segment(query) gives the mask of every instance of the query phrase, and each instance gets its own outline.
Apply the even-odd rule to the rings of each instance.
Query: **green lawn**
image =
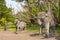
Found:
[[[39,26],[37,25],[27,25],[26,29],[29,30],[38,30],[39,28]]]
[[[38,30],[39,26],[38,28],[38,25],[33,25],[35,26],[29,25],[27,25],[26,29],[29,30]],[[7,28],[14,29],[15,29],[15,25],[11,25],[7,26]],[[5,26],[0,26],[0,29],[3,29],[4,27]]]
[[[38,30],[39,28],[39,26],[37,25],[32,25],[34,26],[30,25],[27,25],[26,30]],[[60,25],[59,23],[56,27],[56,31],[60,33]],[[15,25],[11,25],[6,27],[9,29],[15,29]],[[5,26],[0,26],[0,29],[3,29],[4,27]]]
[[[6,27],[9,28],[14,29],[15,27],[15,25],[10,25]],[[4,27],[5,26],[0,26],[0,29],[3,29]]]

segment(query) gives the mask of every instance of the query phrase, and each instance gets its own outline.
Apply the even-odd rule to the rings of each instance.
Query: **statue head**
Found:
[[[45,13],[48,13],[48,10],[45,10]]]

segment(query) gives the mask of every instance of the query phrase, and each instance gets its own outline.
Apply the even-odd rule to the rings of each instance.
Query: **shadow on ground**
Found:
[[[39,36],[39,33],[33,33],[35,34],[30,34],[31,37]]]
[[[59,35],[55,37],[56,40],[60,40],[60,33]]]
[[[35,34],[30,34],[31,37],[34,37],[39,36],[39,33],[33,33]],[[60,40],[60,35],[56,36],[54,36],[56,40]],[[44,33],[42,34],[43,38],[40,39],[42,39],[46,38],[44,36],[45,33]],[[54,38],[53,37],[50,33],[50,38]]]

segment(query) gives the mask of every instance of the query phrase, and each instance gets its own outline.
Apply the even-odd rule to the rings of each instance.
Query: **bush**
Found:
[[[59,34],[60,32],[60,25],[59,23],[56,27],[56,30]]]
[[[39,28],[40,27],[36,24],[34,25],[28,24],[26,28],[28,30],[38,30]]]

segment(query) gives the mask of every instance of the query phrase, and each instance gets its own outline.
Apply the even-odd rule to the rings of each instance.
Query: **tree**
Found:
[[[59,6],[59,0],[53,0],[52,5],[52,12],[57,23],[60,23],[60,22],[59,19],[60,21],[60,16],[59,9],[60,11]]]
[[[14,0],[17,2],[21,2],[25,0],[23,0]]]
[[[28,12],[25,12],[29,15],[29,19],[31,19],[36,20],[34,18],[35,18],[38,12],[45,11],[47,9],[53,14],[54,18],[56,21],[56,22],[60,23],[59,19],[60,21],[60,16],[59,9],[60,11],[59,7],[58,3],[59,5],[59,0],[26,0],[28,7],[27,5]],[[22,1],[23,1],[24,0],[22,0]],[[20,1],[19,0],[19,2],[20,2]],[[33,16],[33,19],[32,17]]]
[[[4,25],[5,29],[4,27],[5,31],[6,29],[5,25],[6,26],[5,22],[9,20],[8,18],[13,17],[9,14],[11,13],[11,9],[6,7],[5,2],[4,0],[0,0],[0,24],[3,24]]]

